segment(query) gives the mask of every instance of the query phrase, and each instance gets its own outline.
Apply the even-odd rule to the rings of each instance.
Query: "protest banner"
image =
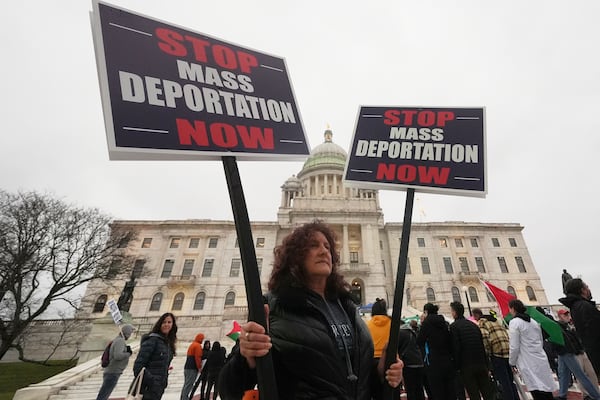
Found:
[[[241,160],[304,160],[309,153],[309,149],[284,59],[234,44],[95,0],[93,4],[92,25],[110,159],[118,160],[218,160],[223,156],[234,156]]]

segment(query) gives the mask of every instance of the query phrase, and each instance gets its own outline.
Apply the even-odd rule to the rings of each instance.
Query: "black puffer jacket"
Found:
[[[444,370],[453,369],[454,367],[452,360],[452,345],[448,325],[443,316],[436,314],[429,314],[423,321],[419,332],[417,336],[417,342],[420,347],[425,359],[425,367],[433,369]]]
[[[469,365],[488,365],[487,358],[484,346],[481,332],[478,325],[462,317],[458,317],[450,326],[450,333],[452,340],[453,357],[456,366],[460,369]]]
[[[145,335],[141,338],[141,346],[133,367],[134,374],[137,376],[142,368],[146,368],[143,381],[144,391],[144,399],[149,398],[154,398],[157,393],[161,395],[168,383],[168,369],[173,358],[173,353],[168,345],[166,338],[162,335],[157,333],[152,333]]]
[[[558,300],[569,308],[577,333],[581,339],[586,352],[597,374],[600,374],[600,312],[594,302],[575,295],[570,294],[565,297]]]
[[[280,399],[291,400],[303,399],[340,400],[370,400],[373,394],[381,385],[373,370],[373,346],[371,337],[366,325],[358,315],[356,306],[348,296],[344,296],[340,301],[353,327],[353,339],[352,350],[349,354],[352,372],[359,378],[353,381],[348,379],[350,373],[345,357],[341,357],[332,330],[325,315],[320,311],[319,302],[323,302],[322,298],[313,292],[298,288],[290,288],[281,289],[277,296],[268,296],[270,311],[269,317],[273,362]],[[226,400],[240,399],[244,390],[251,388],[256,383],[255,372],[250,370],[243,356],[238,353],[232,356],[222,370],[220,377],[220,396]]]

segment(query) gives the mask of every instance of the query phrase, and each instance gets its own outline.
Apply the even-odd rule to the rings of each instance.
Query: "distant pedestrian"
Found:
[[[124,324],[121,328],[119,333],[113,340],[110,346],[109,353],[109,365],[104,369],[103,378],[103,382],[98,394],[96,400],[107,400],[116,386],[121,375],[125,368],[127,367],[129,359],[132,353],[131,347],[126,344],[126,340],[128,340],[135,329],[131,324]]]
[[[522,377],[527,388],[530,392],[534,400],[554,400],[553,391],[557,389],[557,386],[550,368],[546,354],[543,348],[543,338],[541,329],[539,324],[526,313],[526,309],[522,302],[518,299],[514,299],[509,302],[509,311],[513,317],[510,321],[509,326],[509,337],[510,341],[509,362],[512,366],[516,366]]]
[[[179,400],[189,400],[191,392],[197,377],[202,368],[202,354],[203,356],[202,342],[204,339],[204,333],[198,333],[193,341],[188,348],[186,356],[186,361],[184,367],[184,382]]]
[[[220,342],[215,341],[212,346],[211,350],[204,368],[208,369],[206,382],[202,382],[200,400],[210,400],[210,395],[213,385],[216,393],[216,385],[218,376],[225,362],[226,357],[224,351],[225,349],[220,346]],[[216,398],[216,394],[213,397],[214,400]]]

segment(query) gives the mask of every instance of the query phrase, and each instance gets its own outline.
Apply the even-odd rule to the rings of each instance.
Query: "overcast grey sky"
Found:
[[[484,1],[255,1],[114,0],[112,4],[227,41],[285,58],[306,132],[312,148],[322,141],[324,128],[330,125],[336,143],[348,150],[359,105],[486,107],[487,126],[488,196],[484,199],[418,193],[413,221],[517,222],[525,226],[524,236],[551,303],[561,295],[560,278],[562,267],[583,278],[600,294],[600,274],[598,266],[599,179],[594,166],[600,141],[600,60],[598,51],[600,35],[600,3],[594,0],[569,2],[548,0],[490,2]],[[0,27],[3,54],[0,72],[3,79],[0,146],[0,188],[11,191],[22,190],[47,191],[76,204],[97,207],[119,219],[185,219],[190,218],[233,219],[221,162],[202,161],[170,162],[109,162],[89,17],[91,0],[33,1],[8,2],[3,8]],[[303,162],[242,162],[239,166],[251,220],[275,221],[282,182],[300,170]],[[405,194],[400,191],[380,191],[386,222],[402,222]]]

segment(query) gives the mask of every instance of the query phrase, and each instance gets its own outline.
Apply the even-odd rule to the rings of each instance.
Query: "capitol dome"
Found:
[[[346,164],[347,154],[345,150],[337,144],[333,143],[332,138],[333,134],[331,130],[327,129],[324,134],[324,142],[315,147],[311,152],[311,154],[305,162],[301,172],[299,174],[300,176],[316,169],[327,168],[331,168],[343,170]]]

